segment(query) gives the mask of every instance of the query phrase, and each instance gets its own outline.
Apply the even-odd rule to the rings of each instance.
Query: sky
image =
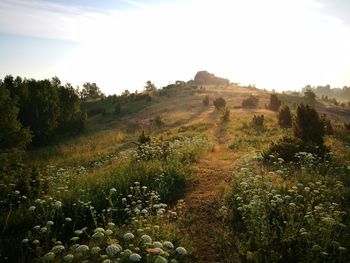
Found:
[[[131,91],[142,90],[146,81],[150,80],[160,87],[179,80],[192,80],[197,71],[206,70],[217,75],[245,85],[254,84],[259,88],[274,89],[278,91],[294,89],[299,90],[306,85],[324,85],[329,84],[333,87],[350,86],[350,11],[350,1],[344,0],[160,0],[0,0],[0,79],[9,74],[23,77],[41,79],[58,76],[62,82],[81,86],[85,82],[95,82],[105,94],[119,94],[126,89]]]

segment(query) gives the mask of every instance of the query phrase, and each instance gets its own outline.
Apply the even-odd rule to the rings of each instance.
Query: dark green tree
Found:
[[[291,128],[292,126],[292,115],[288,106],[283,104],[279,111],[278,118],[278,123],[281,128]]]
[[[220,110],[226,106],[226,102],[225,99],[224,99],[221,97],[218,98],[213,101],[213,104],[217,110]]]
[[[314,103],[316,99],[316,95],[311,88],[309,88],[304,91],[304,96],[307,101],[307,102],[312,103]]]
[[[202,102],[203,102],[203,105],[208,106],[209,104],[209,96],[206,95]]]
[[[298,106],[296,112],[296,116],[294,126],[294,135],[305,143],[310,143],[318,145],[323,145],[324,127],[323,123],[320,119],[318,114],[316,110],[308,105],[302,104]]]
[[[94,83],[87,82],[83,84],[83,88],[80,95],[82,99],[87,100],[92,99],[96,99],[103,98],[104,96],[104,95],[101,91],[99,87]]]
[[[270,97],[270,102],[269,106],[268,106],[270,110],[274,111],[278,111],[281,105],[281,100],[279,100],[276,94],[271,94]]]

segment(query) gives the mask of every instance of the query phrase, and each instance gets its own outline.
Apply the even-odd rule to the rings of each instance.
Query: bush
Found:
[[[225,99],[224,99],[221,97],[218,98],[213,101],[213,104],[217,110],[220,110],[226,106],[226,102]]]
[[[292,137],[286,136],[276,142],[273,142],[268,149],[263,152],[262,155],[265,161],[273,161],[278,158],[282,158],[285,162],[297,161],[296,154],[301,151],[302,151],[302,142],[300,139]]]
[[[146,136],[144,132],[145,131],[142,131],[138,138],[138,142],[141,144],[143,144],[150,143],[151,141],[151,140],[150,136]]]
[[[308,89],[304,91],[304,96],[306,100],[310,103],[313,103],[315,100],[316,98],[316,94],[310,89]]]
[[[323,145],[324,127],[323,123],[320,119],[317,111],[308,105],[300,104],[297,109],[297,113],[294,125],[294,135],[305,143],[310,143],[318,145]]]
[[[270,99],[270,103],[268,107],[270,110],[274,111],[278,111],[281,105],[281,100],[279,100],[276,94],[271,94]]]
[[[106,113],[106,109],[102,107],[95,107],[97,108],[92,108],[88,110],[88,116],[90,117],[101,114],[104,115]]]
[[[205,97],[202,102],[203,102],[203,105],[208,106],[209,104],[209,96],[205,96]]]
[[[281,128],[291,128],[292,126],[292,116],[289,107],[287,105],[283,105],[280,110],[279,112],[278,119],[278,123]]]
[[[221,117],[220,117],[223,122],[227,122],[229,120],[230,116],[230,109],[226,107],[222,109],[221,112]]]
[[[245,108],[255,108],[257,107],[259,102],[259,98],[256,96],[251,95],[251,96],[246,99],[242,101],[242,107]]]
[[[157,128],[159,128],[165,125],[164,124],[164,123],[161,116],[159,115],[157,115],[154,120],[154,124],[155,124]]]
[[[264,115],[254,115],[252,121],[252,126],[255,127],[263,127],[264,125]]]

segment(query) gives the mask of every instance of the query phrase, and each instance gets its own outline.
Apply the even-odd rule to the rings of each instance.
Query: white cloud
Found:
[[[177,79],[190,79],[199,69],[206,69],[235,81],[246,83],[254,83],[261,87],[281,89],[286,88],[298,88],[308,83],[342,85],[350,81],[350,56],[348,48],[350,41],[349,28],[333,17],[328,17],[318,12],[322,6],[315,1],[296,0],[292,1],[270,0],[239,0],[235,1],[223,0],[198,0],[152,5],[147,5],[134,9],[121,11],[111,10],[101,13],[77,7],[70,7],[38,1],[5,0],[0,5],[0,31],[20,34],[77,41],[83,43],[84,47],[67,61],[58,74],[64,80],[79,84],[86,80],[96,81],[109,93],[119,92],[126,88],[133,89],[140,88],[148,78],[161,85]],[[133,4],[140,5],[137,1],[128,0]]]

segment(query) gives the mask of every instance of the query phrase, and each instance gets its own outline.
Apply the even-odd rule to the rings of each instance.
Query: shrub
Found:
[[[278,111],[281,105],[281,100],[279,100],[276,94],[271,94],[270,99],[270,103],[268,107],[270,110],[274,111]]]
[[[165,124],[164,123],[161,116],[159,115],[157,115],[154,120],[154,125],[155,123],[156,127],[160,128],[161,127]]]
[[[138,142],[141,144],[143,144],[150,143],[151,141],[151,140],[150,136],[146,136],[144,132],[145,131],[142,131],[138,138]]]
[[[273,161],[278,158],[282,158],[285,162],[297,161],[296,154],[301,151],[302,151],[302,142],[300,139],[292,137],[286,136],[276,142],[273,142],[268,149],[263,152],[262,155],[265,161]]]
[[[299,138],[305,143],[313,143],[317,145],[323,145],[324,128],[323,124],[318,115],[317,111],[308,105],[300,104],[297,109],[297,113],[294,125],[294,135]]]
[[[264,125],[264,115],[254,115],[252,121],[252,126],[255,127],[263,127]]]
[[[278,119],[278,123],[281,128],[291,128],[292,126],[292,116],[289,107],[287,105],[283,105],[280,110],[279,112]]]
[[[327,117],[326,114],[322,114],[321,117],[321,122],[323,123],[324,131],[326,135],[332,135],[333,133],[333,128],[331,122]]]
[[[251,96],[246,99],[245,98],[242,102],[242,107],[245,108],[255,108],[257,107],[259,102],[259,98],[256,96],[251,95]]]
[[[310,89],[308,89],[304,91],[304,96],[306,100],[310,103],[313,103],[315,100],[316,98],[316,94]]]
[[[222,109],[221,112],[221,117],[220,117],[223,122],[227,122],[229,120],[230,114],[230,109],[226,107]]]
[[[218,98],[213,101],[213,104],[217,110],[219,110],[225,107],[226,106],[226,102],[225,99],[224,99],[221,97]]]
[[[203,105],[208,106],[209,104],[209,96],[205,96],[205,97],[202,102],[203,102]]]
[[[97,108],[92,108],[88,110],[88,116],[90,117],[101,114],[103,115],[106,114],[106,109],[102,107],[95,107]]]

